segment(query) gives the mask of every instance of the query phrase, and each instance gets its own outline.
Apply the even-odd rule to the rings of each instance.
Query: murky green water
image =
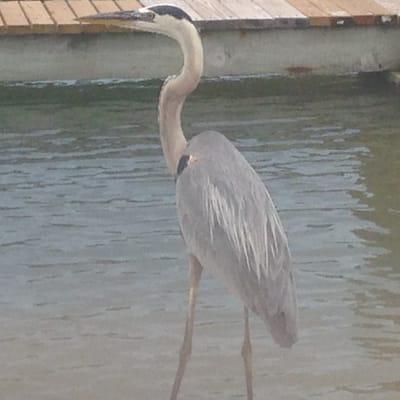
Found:
[[[187,264],[174,210],[174,183],[166,171],[159,144],[156,121],[156,102],[159,82],[142,84],[87,85],[70,87],[0,87],[0,399],[36,400],[57,399],[89,400],[167,399],[174,376],[185,317]],[[381,82],[377,85],[351,78],[294,81],[277,79],[204,83],[185,108],[185,129],[189,135],[214,128],[227,135],[244,154],[269,185],[288,232],[297,270],[301,321],[300,340],[289,352],[274,346],[261,321],[252,319],[256,399],[314,399],[335,400],[360,399],[400,399],[400,102],[398,94]],[[215,279],[206,275],[201,285],[193,354],[183,385],[181,399],[245,399],[245,390],[240,349],[243,329],[241,305],[227,293]]]

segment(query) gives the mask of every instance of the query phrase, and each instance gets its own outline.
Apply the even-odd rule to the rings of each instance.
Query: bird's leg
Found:
[[[195,257],[191,255],[189,261],[190,272],[189,285],[189,301],[184,337],[180,352],[179,363],[175,379],[170,398],[170,400],[176,400],[186,366],[191,354],[195,307],[197,292],[203,267]]]
[[[244,339],[241,352],[244,362],[245,374],[246,378],[247,394],[247,400],[253,400],[252,376],[252,351],[250,338],[249,319],[249,313],[247,307],[244,307]]]

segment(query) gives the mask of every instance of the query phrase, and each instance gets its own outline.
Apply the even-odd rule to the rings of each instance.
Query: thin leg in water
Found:
[[[189,300],[187,316],[185,329],[184,338],[180,352],[179,363],[175,379],[170,398],[170,400],[176,400],[186,366],[191,354],[194,319],[195,308],[197,292],[203,268],[197,259],[191,255],[189,259],[190,276],[189,281],[190,286],[189,291]]]
[[[246,380],[247,392],[247,400],[253,400],[252,375],[252,351],[250,339],[249,318],[249,313],[247,307],[244,307],[244,339],[242,347],[242,355],[244,362]]]

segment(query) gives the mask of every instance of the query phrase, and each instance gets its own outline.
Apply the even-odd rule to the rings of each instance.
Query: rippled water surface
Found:
[[[167,174],[159,143],[156,120],[156,104],[159,82],[140,84],[0,87],[0,399],[27,400],[67,399],[82,400],[167,399],[177,364],[177,354],[183,333],[187,292],[187,263],[174,208],[174,182]],[[275,347],[262,322],[252,317],[255,387],[256,399],[322,399],[326,400],[371,399],[400,399],[400,100],[390,87],[353,78],[325,79],[308,80],[260,79],[225,82],[205,81],[186,105],[184,123],[188,136],[210,128],[226,134],[240,149],[269,186],[289,235],[297,273],[300,310],[300,340],[290,351]],[[241,305],[211,276],[206,274],[201,286],[195,330],[193,356],[182,386],[182,399],[245,399],[245,387],[240,351],[243,327]]]

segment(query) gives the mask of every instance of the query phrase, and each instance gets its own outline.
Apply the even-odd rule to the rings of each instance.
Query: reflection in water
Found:
[[[176,220],[173,183],[162,160],[156,123],[156,101],[159,82],[106,85],[1,87],[0,95],[0,226],[0,329],[0,392],[5,399],[165,399],[174,375],[186,308],[187,263]],[[227,135],[251,162],[269,186],[287,228],[298,272],[301,327],[301,341],[289,352],[275,347],[260,320],[252,319],[255,361],[255,388],[259,398],[286,399],[399,399],[400,390],[400,274],[398,241],[400,233],[400,149],[398,97],[380,84],[373,86],[352,78],[306,80],[278,79],[204,82],[185,108],[184,129],[194,134],[206,129],[216,129]],[[245,391],[240,350],[242,335],[241,307],[214,278],[207,275],[201,285],[193,357],[183,384],[183,399],[221,399],[244,398]]]

